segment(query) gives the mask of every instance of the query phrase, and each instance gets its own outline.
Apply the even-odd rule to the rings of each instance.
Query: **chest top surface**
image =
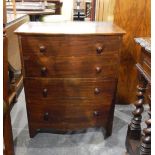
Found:
[[[15,32],[16,34],[21,35],[38,35],[36,34],[45,35],[121,35],[125,34],[125,31],[116,25],[110,22],[70,22],[72,21],[68,22],[58,22],[52,23],[34,22],[28,22],[19,27]]]

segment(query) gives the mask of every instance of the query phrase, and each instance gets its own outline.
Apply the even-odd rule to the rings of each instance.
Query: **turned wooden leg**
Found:
[[[150,111],[148,112],[149,116],[149,120],[145,121],[145,122],[147,126],[148,127],[143,130],[144,136],[142,138],[140,148],[140,155],[151,155],[151,108],[150,106]]]
[[[133,117],[130,124],[129,123],[127,133],[125,145],[126,145],[126,150],[129,154],[130,150],[130,142],[128,142],[132,139],[136,140],[140,140],[141,136],[141,123],[143,108],[144,98],[145,88],[146,86],[144,85],[143,87],[139,85],[138,87],[137,85],[137,100],[134,105],[135,105],[135,110],[132,112],[133,116]]]
[[[135,102],[134,106],[135,104],[136,109],[132,112],[133,116],[133,117],[130,124],[129,123],[128,130],[128,136],[132,139],[140,139],[141,135],[141,123],[143,108],[144,99],[144,95],[146,87],[147,86],[143,87],[142,88],[139,84],[139,86],[137,86],[137,99],[139,99]]]
[[[140,148],[140,155],[151,155],[151,119],[150,119],[146,121],[147,126],[148,127],[143,130],[144,134],[144,136],[142,138],[142,142]]]

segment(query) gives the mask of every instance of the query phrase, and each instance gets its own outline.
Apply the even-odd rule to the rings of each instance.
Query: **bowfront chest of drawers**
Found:
[[[106,137],[111,135],[115,100],[117,86],[119,62],[119,52],[122,40],[122,37],[125,32],[120,28],[110,23],[92,22],[77,22],[49,23],[31,22],[23,25],[16,30],[16,34],[18,34],[21,52],[21,56],[23,65],[24,85],[25,90],[27,113],[28,117],[30,137],[33,137],[38,131],[54,131],[63,132],[80,130],[92,127],[103,127],[106,131],[105,135]]]

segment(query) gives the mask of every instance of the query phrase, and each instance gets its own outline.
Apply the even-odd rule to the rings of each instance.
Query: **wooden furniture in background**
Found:
[[[31,11],[33,10],[28,11],[22,10],[24,11],[17,11],[18,14],[25,14],[29,15],[30,21],[35,21],[33,22],[40,21],[40,18],[45,15],[54,15],[55,14],[55,10],[47,9],[40,11]]]
[[[3,132],[4,148],[4,155],[14,155],[13,139],[11,123],[9,104],[9,100],[8,85],[8,69],[7,52],[7,38],[5,28],[3,31],[3,98],[4,102],[3,106],[5,106],[5,109],[2,110],[6,110],[2,113],[4,113],[3,118]]]
[[[9,77],[9,89],[10,95],[12,91],[13,92],[15,93],[16,99],[13,101],[17,101],[17,97],[18,97],[23,87],[23,76],[21,73],[21,62],[20,58],[18,41],[17,37],[14,33],[14,30],[21,25],[26,22],[29,21],[29,16],[25,13],[30,13],[33,17],[33,14],[36,18],[36,15],[40,15],[40,13],[40,12],[35,11],[34,15],[32,10],[31,14],[30,12],[23,11],[23,12],[16,11],[18,12],[15,15],[14,13],[7,10],[6,9],[6,5],[4,8],[5,13],[4,14],[5,24],[5,28],[7,32],[8,40],[8,59]],[[10,101],[14,98],[14,94],[13,96],[11,95],[10,97]],[[41,13],[42,14],[48,14],[48,12],[44,11],[46,12]],[[61,4],[59,1],[55,1],[55,3],[57,3]],[[50,9],[50,13],[51,15],[51,11]],[[12,102],[10,103],[14,103],[16,102]],[[26,14],[23,14],[24,13]]]
[[[85,8],[85,4],[86,6],[85,0],[74,0],[73,3],[73,21],[85,21],[86,17]]]
[[[126,146],[127,152],[131,155],[151,155],[151,42],[150,38],[135,38],[136,42],[141,45],[140,61],[136,64],[136,68],[138,72],[138,77],[139,83],[137,87],[137,92],[136,97],[137,95],[137,100],[135,103],[135,109],[133,112],[133,117],[130,124],[129,123],[126,139]],[[149,118],[145,122],[147,126],[143,131],[143,135],[141,135],[141,127],[143,108],[144,102],[145,104],[147,100],[150,108],[148,112]],[[147,96],[148,100],[145,99]]]
[[[55,8],[55,14],[61,14],[61,10],[63,3],[59,0],[24,0],[23,2],[35,2],[33,3],[38,2],[43,2],[48,3],[51,4],[49,3],[54,3],[56,7]],[[17,2],[21,2],[23,1],[21,0],[14,0]],[[46,1],[47,2],[45,2],[45,1]]]
[[[96,0],[80,0],[80,3],[78,3],[79,2],[76,0],[74,0],[73,5],[74,14],[73,12],[74,16],[72,17],[74,18],[73,20],[89,21],[95,21],[95,14]],[[80,7],[77,7],[78,4],[81,4],[80,5]]]
[[[21,15],[17,14],[16,16],[13,14],[7,14],[6,31],[7,31],[8,41],[8,59],[9,63],[12,67],[13,68],[18,71],[22,70],[21,69],[21,62],[20,57],[19,46],[17,37],[14,33],[14,29],[15,31],[19,26],[28,21],[29,21],[29,17],[25,14],[19,14]]]
[[[7,47],[11,44],[12,45],[12,49],[10,48],[12,52],[11,54],[13,54],[10,56],[14,57],[13,53],[15,49],[14,48],[15,44],[13,47],[14,40],[13,39],[11,43],[10,40],[13,36],[12,37],[13,31],[13,24],[18,21],[18,18],[12,19],[8,18],[6,10],[6,7],[5,0],[3,2],[3,44],[4,45],[3,48],[3,96],[4,104],[3,104],[5,107],[3,113],[3,130],[4,148],[4,154],[7,155],[14,155],[14,148],[13,141],[12,128],[11,123],[10,112],[13,106],[16,101],[19,94],[22,88],[22,83],[23,85],[22,79],[22,75],[20,78],[16,79],[14,79],[12,75],[14,74],[13,71],[14,68],[12,67],[13,65],[11,62],[10,64],[8,58],[9,52],[8,54],[9,48]],[[12,29],[12,33],[11,35],[11,31]]]
[[[135,99],[135,88],[137,84],[137,72],[135,68],[135,65],[139,59],[140,55],[140,51],[135,44],[134,39],[135,36],[150,36],[151,34],[151,5],[151,1],[149,0],[143,0],[145,1],[137,0],[115,0],[114,15],[114,23],[123,28],[127,33],[123,39],[123,43],[122,48],[120,55],[120,68],[119,72],[118,93],[118,103],[121,104],[125,103],[126,104],[132,103]]]
[[[38,23],[30,22],[19,27],[16,31],[19,38],[21,51],[22,63],[23,63],[24,85],[25,90],[27,111],[29,126],[30,137],[33,137],[36,133],[45,129],[55,129],[61,132],[83,129],[90,127],[103,127],[106,129],[106,133],[105,137],[110,136],[112,131],[113,117],[115,102],[115,97],[117,85],[117,76],[119,64],[119,51],[122,41],[122,37],[125,32],[117,26],[110,23],[80,22],[49,23]]]
[[[4,148],[4,152],[3,150],[4,155],[14,155],[13,137],[12,132],[11,122],[10,113],[9,97],[10,93],[9,95],[8,76],[8,55],[7,46],[8,42],[7,41],[7,37],[5,28],[6,20],[4,20],[3,27],[3,106],[5,106],[6,107],[2,110],[6,110],[2,113],[4,114],[3,117],[3,134]],[[13,94],[14,93],[10,94],[13,95]],[[4,5],[3,8],[5,5],[4,3]]]
[[[29,17],[27,15],[23,14],[18,15],[20,14],[15,15],[11,14],[7,14],[7,18],[6,27],[5,27],[7,32],[8,42],[7,49],[8,55],[8,59],[9,77],[9,92],[15,92],[16,96],[16,100],[15,98],[16,101],[23,87],[23,75],[21,73],[21,62],[20,57],[19,46],[17,37],[14,33],[14,30],[21,25],[26,22],[29,21]]]
[[[143,0],[145,1],[137,0],[96,0],[96,8],[95,12],[96,16],[96,21],[111,21],[115,23],[119,26],[123,28],[127,33],[123,39],[123,44],[122,49],[120,55],[120,68],[119,75],[118,90],[118,94],[117,96],[118,100],[117,104],[128,104],[132,103],[135,99],[134,90],[137,83],[137,73],[134,67],[139,58],[139,55],[140,51],[137,47],[134,42],[134,37],[137,36],[150,36],[151,32],[151,0]]]
[[[96,4],[96,0],[92,0],[91,3],[91,18],[90,16],[91,20],[91,21],[95,21],[95,12]]]
[[[15,11],[18,13],[16,14],[25,14],[29,15],[30,19],[30,21],[40,21],[41,17],[45,15],[54,15],[54,14],[56,15],[61,14],[62,5],[63,3],[58,0],[46,0],[46,3],[45,0],[24,0],[23,4],[22,2],[22,7],[20,7],[22,0],[16,0],[16,6],[17,8],[17,5],[20,10]],[[50,8],[51,3],[52,4],[55,4],[55,7],[54,8]],[[41,3],[40,6],[38,6],[39,3]],[[37,5],[39,8],[39,10],[37,9]],[[28,2],[30,2],[29,4],[28,6]],[[8,12],[12,13],[11,11]],[[41,6],[42,6],[41,8],[39,7]],[[36,9],[33,8],[36,7]],[[9,9],[10,11],[10,6]],[[44,6],[45,4],[45,8]],[[24,9],[21,9],[22,8]]]
[[[9,102],[9,98],[8,81],[8,52],[7,48],[8,42],[6,33],[6,29],[5,28],[7,20],[6,11],[6,5],[5,0],[3,0],[3,107],[4,105],[3,110],[3,146],[4,144],[3,149],[4,147],[3,154],[6,155],[14,155],[13,137],[12,133],[11,120],[10,115]]]
[[[15,16],[16,14],[16,5],[15,0],[12,0],[13,8],[13,12]]]

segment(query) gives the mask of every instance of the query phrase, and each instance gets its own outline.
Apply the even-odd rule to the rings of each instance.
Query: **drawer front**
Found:
[[[102,126],[107,122],[107,118],[109,115],[109,114],[111,107],[109,106],[98,105],[98,106],[85,106],[65,105],[59,106],[55,105],[49,106],[44,106],[40,105],[40,106],[33,105],[29,106],[31,107],[27,106],[28,110],[28,118],[30,123],[40,125],[40,128],[49,128],[61,130],[73,130],[85,128],[90,127],[98,126]]]
[[[84,55],[82,56],[91,55],[101,55],[105,53],[106,52],[115,51],[119,49],[120,45],[120,39],[122,39],[118,36],[84,36],[86,35],[78,36],[73,36],[65,35],[63,36],[27,36],[21,37],[22,51],[24,55],[31,54],[39,54],[47,56],[79,56]]]
[[[24,56],[24,64],[25,76],[28,77],[37,77],[66,78],[84,78],[105,77],[117,77],[119,60],[118,57],[118,52],[113,52],[110,54],[103,54],[105,55],[99,57],[97,56],[91,57],[93,56],[77,57],[51,57],[37,56],[39,55],[34,56],[30,55],[26,56]]]
[[[114,95],[116,90],[117,80],[113,79],[104,80],[102,79],[77,79],[73,78],[67,79],[45,79],[47,80],[36,78],[37,79],[27,78],[25,80],[24,78],[24,83],[26,98],[28,103],[35,100],[40,102],[34,102],[37,104],[61,104],[59,105],[64,104],[75,103],[74,105],[78,104],[78,102],[76,101],[84,100],[88,101],[86,102],[83,101],[83,103],[87,103],[90,99],[92,103],[93,104],[97,101],[100,105],[100,101],[101,102],[106,105],[107,104],[111,104],[112,98]]]
[[[87,106],[92,105],[101,105],[99,104],[107,105],[111,105],[112,103],[113,97],[115,97],[110,94],[107,94],[105,93],[103,94],[99,96],[99,95],[95,97],[95,96],[91,98],[85,97],[67,97],[63,96],[59,98],[45,97],[43,95],[37,98],[36,96],[30,97],[26,99],[27,105],[33,105],[31,104],[38,105],[71,105],[78,106],[89,105]],[[29,96],[29,94],[26,95]]]

